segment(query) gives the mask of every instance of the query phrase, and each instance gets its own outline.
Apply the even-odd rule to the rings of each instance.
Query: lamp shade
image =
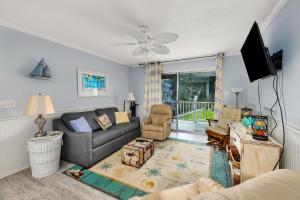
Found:
[[[128,96],[126,100],[129,101],[135,101],[135,98],[132,92],[130,92],[129,91]]]
[[[239,93],[243,91],[243,88],[231,88],[231,91],[234,93]]]
[[[44,95],[32,95],[34,96],[29,96],[26,106],[25,105],[24,115],[31,116],[33,116],[45,114],[51,114],[55,113],[54,109],[50,96]]]

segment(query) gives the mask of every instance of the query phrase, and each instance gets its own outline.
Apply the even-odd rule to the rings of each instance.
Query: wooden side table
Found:
[[[30,160],[32,175],[34,177],[44,177],[50,175],[54,173],[59,169],[60,159],[61,148],[62,144],[62,140],[63,132],[59,131],[49,131],[46,136],[42,137],[38,137],[27,139],[27,148],[29,152]]]
[[[240,156],[240,181],[243,182],[247,180],[255,177],[263,173],[267,172],[272,171],[276,164],[279,159],[282,147],[283,146],[270,136],[268,141],[264,141],[254,140],[251,135],[247,133],[247,129],[239,122],[235,122],[230,124],[230,129],[231,145],[235,146]],[[276,170],[280,167],[277,165]]]

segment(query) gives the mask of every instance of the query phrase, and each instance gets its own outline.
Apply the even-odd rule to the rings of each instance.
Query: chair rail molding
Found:
[[[34,124],[35,117],[19,116],[12,116],[7,118],[1,118],[0,121],[0,179],[18,172],[30,167],[29,156],[27,149],[26,139],[33,137],[36,131],[36,127]],[[53,119],[60,117],[63,113],[68,112],[77,112],[97,109],[93,107],[91,108],[69,109],[57,112],[57,113],[45,116],[47,119],[44,129],[48,131],[52,130],[52,123]]]

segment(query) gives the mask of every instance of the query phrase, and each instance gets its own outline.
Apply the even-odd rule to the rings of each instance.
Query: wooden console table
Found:
[[[267,172],[272,171],[280,156],[282,145],[277,142],[276,140],[269,136],[269,141],[262,141],[254,140],[251,134],[247,133],[247,129],[239,122],[230,123],[230,144],[236,146],[237,149],[240,155],[240,182],[243,182],[247,180],[255,177],[263,173]],[[279,168],[279,166],[276,167]]]

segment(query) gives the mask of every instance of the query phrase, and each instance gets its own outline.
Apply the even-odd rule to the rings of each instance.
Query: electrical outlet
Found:
[[[15,108],[16,106],[16,101],[14,100],[1,100],[0,103],[0,109],[6,109]]]

